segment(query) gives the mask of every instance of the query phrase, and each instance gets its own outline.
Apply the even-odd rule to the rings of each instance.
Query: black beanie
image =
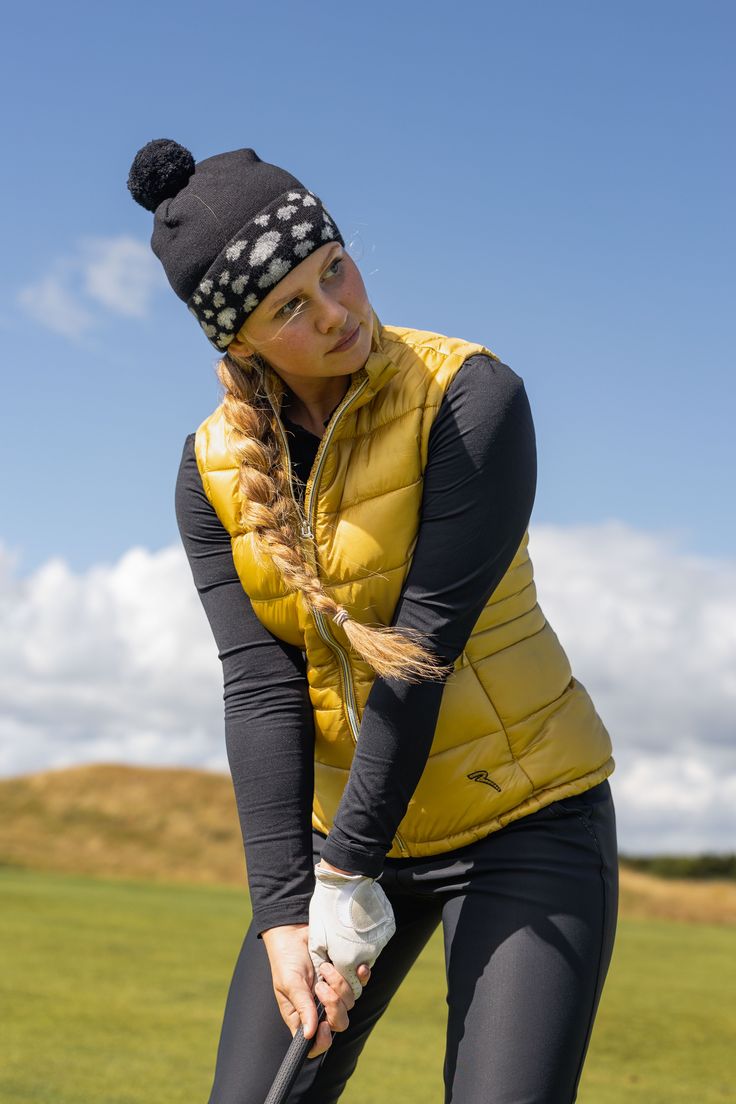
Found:
[[[220,351],[226,349],[251,311],[292,268],[329,240],[345,241],[319,199],[287,171],[261,160],[253,149],[246,148],[212,156],[196,164],[190,151],[170,139],[155,139],[140,149],[132,162],[127,183],[134,200],[155,214],[151,248],[162,264],[172,288],[198,320],[208,339]]]

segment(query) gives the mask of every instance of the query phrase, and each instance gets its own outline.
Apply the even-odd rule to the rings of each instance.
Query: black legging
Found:
[[[444,1075],[446,1104],[573,1104],[614,942],[618,902],[618,869],[615,812],[608,779],[585,793],[559,801],[520,819],[480,841],[430,859],[387,860],[380,882],[393,906],[398,930],[373,966],[371,978],[349,1015],[349,1028],[333,1035],[332,1045],[323,1055],[306,1061],[288,1104],[332,1104],[339,1099],[369,1034],[438,924],[443,924],[447,987],[448,1019]],[[228,994],[210,1104],[262,1104],[292,1037],[277,1008],[266,949],[250,928],[244,939]],[[314,832],[314,858],[317,862],[324,837]]]

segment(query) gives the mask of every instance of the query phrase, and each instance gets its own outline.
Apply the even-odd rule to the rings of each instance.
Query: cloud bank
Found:
[[[685,555],[677,551],[676,539],[666,534],[645,534],[617,521],[604,524],[570,527],[540,526],[529,533],[540,605],[562,641],[576,676],[586,685],[612,737],[617,768],[610,780],[617,806],[621,850],[694,852],[707,849],[736,850],[736,748],[733,738],[736,716],[736,563]]]
[[[109,314],[132,318],[142,318],[149,314],[155,291],[167,285],[160,266],[147,245],[129,236],[121,235],[110,237],[82,237],[71,255],[54,258],[48,271],[18,291],[17,300],[24,313],[35,323],[73,341],[91,331]]]
[[[612,737],[617,768],[610,780],[616,804],[620,849],[631,852],[733,850],[736,846],[736,751],[732,737],[736,712],[736,563],[682,555],[673,536],[643,533],[619,522],[575,527],[531,526],[530,544],[540,605],[566,650],[577,678],[587,687]],[[117,562],[75,575],[61,559],[51,559],[32,574],[20,579],[12,553],[0,545],[0,612],[4,628],[0,644],[0,775],[11,775],[93,761],[195,766],[226,771],[221,672],[214,642],[182,550],[177,546],[154,553],[134,547]]]

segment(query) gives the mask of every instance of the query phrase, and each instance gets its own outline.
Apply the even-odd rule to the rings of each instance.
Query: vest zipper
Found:
[[[278,425],[287,467],[289,489],[301,518],[301,536],[311,541],[315,538],[312,526],[316,512],[316,490],[324,463],[328,445],[339,419],[370,382],[367,376],[362,382],[351,385],[332,417],[321,439],[305,489],[305,505],[302,511],[293,493],[292,472],[288,444],[282,422],[268,391],[268,397]],[[356,747],[360,725],[351,670],[345,648],[331,635],[325,616],[317,611],[313,611],[315,625],[320,636],[337,656],[342,674],[348,723],[353,742]],[[409,856],[409,850],[402,836],[397,832],[393,838],[397,848],[404,856]],[[307,548],[313,570],[317,573],[318,564],[314,544],[310,543]]]

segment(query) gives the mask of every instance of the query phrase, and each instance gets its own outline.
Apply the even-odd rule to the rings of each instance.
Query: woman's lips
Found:
[[[360,322],[356,327],[352,334],[343,341],[331,349],[330,352],[342,351],[347,349],[352,346],[357,339],[360,328]]]

